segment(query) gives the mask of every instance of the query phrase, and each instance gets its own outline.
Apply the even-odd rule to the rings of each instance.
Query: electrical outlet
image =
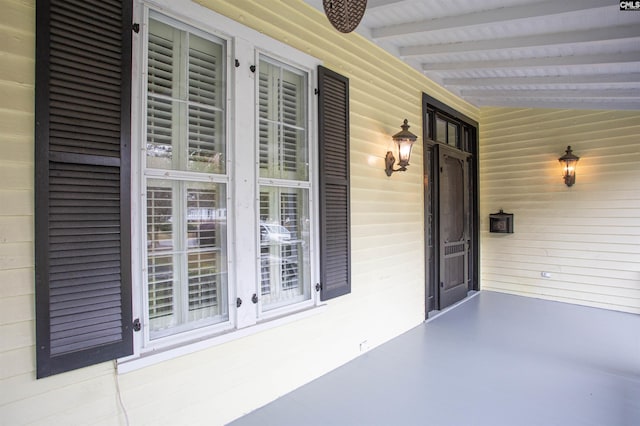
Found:
[[[362,341],[359,346],[360,348],[360,352],[364,352],[366,351],[370,348],[367,340]]]
[[[548,272],[543,271],[542,273],[541,271],[541,276],[544,278],[551,278],[551,274],[552,273]]]

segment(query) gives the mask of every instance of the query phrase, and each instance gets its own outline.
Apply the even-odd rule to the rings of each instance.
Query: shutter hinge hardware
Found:
[[[258,297],[256,293],[254,293],[251,300],[252,300],[253,303],[256,304],[258,303]]]
[[[319,94],[319,89],[317,88],[314,89],[314,94],[317,95]]]
[[[256,66],[254,65],[252,65],[249,67],[251,72],[254,73],[255,73],[256,69]]]
[[[322,288],[322,285],[319,283],[317,283],[315,287],[315,289],[318,293]]]
[[[135,33],[139,33],[140,29],[140,24],[138,23],[133,23],[132,28],[132,29]]]
[[[133,322],[133,329],[136,333],[137,332],[141,330],[141,323],[139,318],[136,318]]]
[[[240,63],[238,59],[235,59],[235,66],[236,68],[240,66]]]
[[[238,297],[236,301],[236,307],[239,308],[242,304],[242,299]]]

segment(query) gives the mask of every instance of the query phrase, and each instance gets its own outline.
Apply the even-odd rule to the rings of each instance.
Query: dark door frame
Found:
[[[471,182],[469,186],[470,196],[470,234],[469,290],[479,290],[479,201],[478,197],[479,171],[478,162],[479,146],[479,126],[477,122],[456,110],[428,95],[423,92],[422,99],[423,131],[424,215],[425,249],[425,314],[428,319],[429,311],[440,310],[440,303],[438,299],[439,253],[439,220],[438,216],[439,206],[438,202],[439,198],[438,190],[439,186],[438,175],[433,168],[438,154],[436,147],[442,143],[432,139],[435,132],[435,115],[446,118],[460,125],[459,137],[460,142],[457,148],[470,154],[469,174]]]

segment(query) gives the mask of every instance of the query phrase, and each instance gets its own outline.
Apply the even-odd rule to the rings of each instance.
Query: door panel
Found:
[[[469,271],[468,252],[469,231],[468,174],[468,154],[440,145],[438,150],[439,170],[439,258],[439,308],[442,309],[462,299],[467,296]]]

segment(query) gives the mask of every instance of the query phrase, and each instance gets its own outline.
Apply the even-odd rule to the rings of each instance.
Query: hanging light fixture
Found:
[[[323,0],[323,6],[327,17],[331,24],[339,31],[343,33],[349,33],[356,29],[356,28],[362,19],[366,9],[367,0]]]
[[[399,169],[393,169],[395,158],[392,152],[388,151],[385,158],[385,169],[387,176],[391,176],[393,172],[402,171],[406,171],[406,167],[409,165],[409,161],[413,144],[417,140],[417,136],[409,131],[408,119],[404,119],[404,124],[401,126],[402,130],[391,137],[398,147],[398,161]]]
[[[568,146],[566,150],[564,155],[557,160],[562,164],[563,170],[563,176],[565,184],[570,188],[575,182],[576,165],[580,157],[573,154],[570,146]]]

